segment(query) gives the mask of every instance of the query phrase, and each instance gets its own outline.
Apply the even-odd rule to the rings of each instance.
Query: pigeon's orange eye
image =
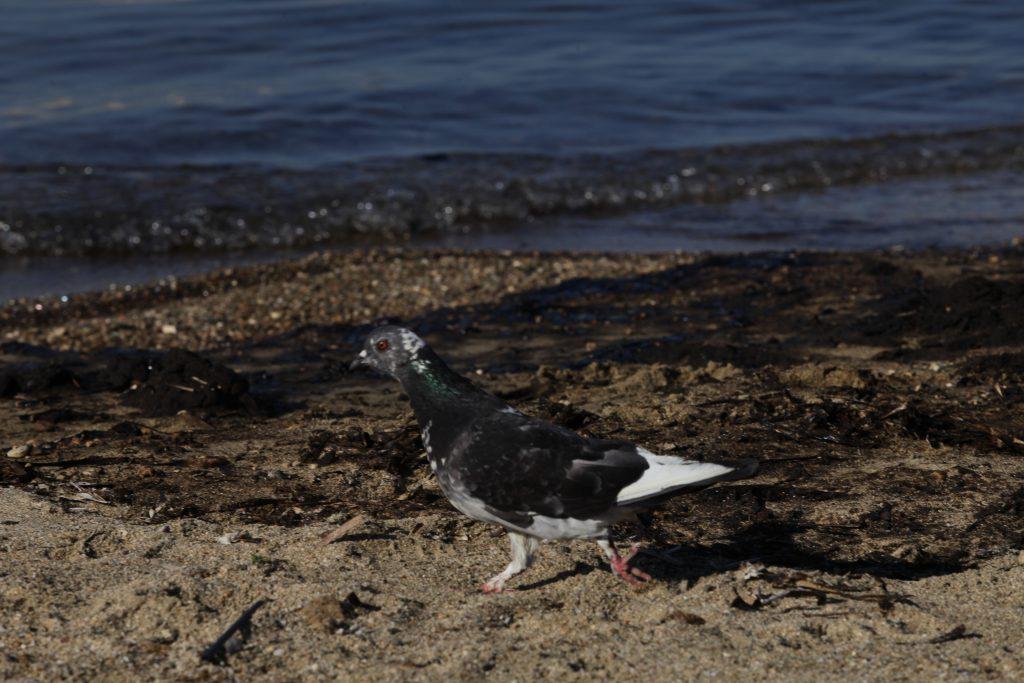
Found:
[[[382,339],[376,343],[376,349],[381,352],[387,351],[389,347],[389,343],[386,339]]]

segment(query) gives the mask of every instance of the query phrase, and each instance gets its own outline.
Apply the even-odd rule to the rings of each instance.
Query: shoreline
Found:
[[[0,301],[0,325],[20,327],[43,325],[63,317],[84,318],[158,306],[211,294],[224,294],[230,290],[284,282],[295,277],[320,276],[329,271],[338,272],[348,266],[362,263],[380,264],[390,259],[409,264],[420,259],[479,259],[491,262],[506,259],[533,264],[578,260],[590,267],[596,263],[620,260],[630,264],[644,263],[643,268],[662,267],[718,258],[752,259],[777,258],[803,254],[840,258],[846,255],[858,257],[923,257],[980,258],[1020,249],[1024,242],[1024,237],[1015,237],[1007,241],[966,246],[909,248],[902,245],[860,250],[834,249],[772,249],[737,251],[675,251],[533,250],[446,247],[434,245],[360,246],[344,249],[319,249],[303,254],[287,254],[191,272],[135,282],[110,283],[107,287],[83,291],[16,297]],[[623,269],[610,269],[608,274],[622,274]]]
[[[1024,417],[1024,247],[949,250],[646,255],[384,250],[317,254],[302,259],[233,269],[125,292],[23,302],[0,308],[0,443],[0,598],[2,677],[85,678],[116,672],[124,678],[367,679],[614,678],[629,674],[661,679],[760,676],[803,680],[842,675],[856,679],[1021,676],[1024,656],[1016,641],[1024,608]],[[397,386],[346,368],[367,330],[382,319],[410,324],[459,370],[526,411],[596,437],[627,438],[665,453],[760,460],[758,476],[674,499],[650,515],[640,563],[657,581],[641,592],[617,582],[587,544],[548,544],[511,596],[481,596],[476,585],[506,561],[503,534],[459,516],[438,493]],[[248,635],[229,648],[226,668],[199,661],[199,653],[247,608],[265,598]],[[201,390],[206,378],[229,370],[246,381],[220,393]],[[319,539],[361,514],[365,522],[331,545]],[[179,368],[163,353],[173,347],[199,352]]]

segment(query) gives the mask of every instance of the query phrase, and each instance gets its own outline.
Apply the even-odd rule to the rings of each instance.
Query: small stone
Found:
[[[178,640],[179,634],[178,630],[174,628],[164,628],[159,630],[153,640],[154,642],[162,644],[171,644]]]
[[[177,413],[174,419],[165,429],[172,433],[183,432],[187,432],[212,429],[211,425],[198,416],[192,414],[185,410],[182,410]]]
[[[232,655],[241,651],[245,645],[246,637],[244,633],[240,632],[237,632],[232,635],[224,645],[224,652],[227,654]]]
[[[346,616],[342,603],[336,597],[329,595],[321,595],[310,600],[299,612],[310,627],[327,632],[333,632],[344,623]]]
[[[219,544],[230,545],[241,541],[256,542],[257,539],[254,539],[248,531],[237,531],[235,532],[227,533],[221,536],[216,539]]]
[[[21,445],[12,447],[7,453],[7,457],[12,458],[22,458],[31,454],[32,450],[32,444],[23,444]]]

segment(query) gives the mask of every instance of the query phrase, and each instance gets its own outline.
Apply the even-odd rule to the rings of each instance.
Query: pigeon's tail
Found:
[[[699,462],[672,456],[657,455],[639,447],[637,452],[648,462],[648,467],[639,479],[621,490],[616,499],[617,506],[627,506],[642,503],[652,503],[673,493],[703,488],[718,482],[745,478],[753,475],[758,470],[758,463],[753,460],[725,463]]]

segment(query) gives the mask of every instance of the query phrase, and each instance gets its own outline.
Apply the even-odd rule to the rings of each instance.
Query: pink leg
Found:
[[[639,550],[639,544],[633,545],[625,555],[620,555],[610,541],[602,540],[598,542],[604,552],[614,573],[629,584],[639,586],[652,579],[650,575],[635,567],[631,566],[630,562]]]

